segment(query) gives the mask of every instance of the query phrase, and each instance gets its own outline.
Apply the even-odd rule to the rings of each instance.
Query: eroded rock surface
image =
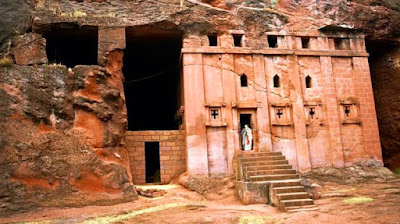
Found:
[[[244,30],[251,46],[255,48],[262,42],[263,32],[275,30],[288,30],[305,31],[332,24],[338,26],[353,27],[363,30],[370,39],[398,40],[400,33],[400,2],[395,0],[328,0],[320,1],[308,0],[248,1],[218,0],[190,1],[166,0],[157,1],[125,0],[83,0],[42,0],[38,1],[18,0],[4,0],[0,6],[0,42],[2,54],[13,54],[15,61],[22,66],[14,65],[0,68],[0,173],[0,211],[3,215],[13,211],[27,210],[39,206],[53,206],[103,204],[132,200],[135,195],[130,179],[128,157],[121,140],[126,126],[126,115],[122,81],[122,49],[107,49],[107,54],[100,54],[103,67],[93,66],[78,66],[70,70],[64,66],[47,65],[44,56],[43,40],[33,34],[27,34],[36,44],[29,42],[29,38],[10,37],[24,34],[33,25],[33,32],[42,33],[56,25],[75,24],[80,26],[119,27],[134,28],[138,31],[152,29],[183,31],[186,35],[192,33],[224,33],[230,30]],[[384,67],[373,68],[379,78],[374,85],[383,145],[387,152],[399,152],[398,126],[400,122],[396,116],[398,94],[396,82],[398,51],[394,51],[377,60],[382,60],[393,68],[387,74]],[[193,190],[204,192],[214,185],[205,180],[187,182],[197,183]],[[34,61],[26,60],[24,53],[29,49],[30,55],[37,53]],[[18,49],[19,43],[32,47]],[[124,48],[119,44],[111,44],[115,48]],[[386,85],[394,85],[390,90]],[[390,105],[389,111],[385,105]]]
[[[109,83],[111,74],[107,73],[104,69],[96,66],[78,66],[69,71],[65,66],[51,65],[40,67],[13,66],[0,68],[0,102],[1,106],[0,141],[0,163],[1,181],[0,190],[1,214],[6,216],[10,212],[19,212],[40,206],[81,206],[91,204],[107,204],[132,200],[136,194],[130,182],[126,150],[120,146],[121,133],[125,123],[124,119],[113,111],[123,111],[123,100],[118,88]]]

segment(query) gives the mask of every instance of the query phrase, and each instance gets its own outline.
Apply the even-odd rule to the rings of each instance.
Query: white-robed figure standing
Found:
[[[242,148],[244,151],[248,151],[252,150],[252,130],[246,123],[241,131],[241,138]]]

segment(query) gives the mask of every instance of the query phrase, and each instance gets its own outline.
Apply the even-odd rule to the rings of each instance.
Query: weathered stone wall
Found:
[[[400,88],[400,48],[398,44],[392,43],[376,42],[369,44],[371,55],[370,59],[372,83],[373,83],[377,114],[383,151],[384,152],[383,157],[386,165],[393,171],[400,170],[400,109],[400,100],[399,96]]]
[[[0,130],[0,159],[1,183],[0,188],[1,212],[12,211],[20,211],[40,206],[79,206],[91,204],[106,204],[132,200],[135,194],[132,186],[129,181],[130,177],[128,170],[129,164],[127,151],[119,145],[126,120],[122,115],[124,101],[121,97],[119,89],[110,83],[110,74],[102,68],[97,66],[78,66],[69,70],[65,66],[51,65],[36,67],[14,65],[0,68],[1,121]]]
[[[124,134],[126,114],[124,104],[121,67],[125,40],[124,27],[128,27],[138,32],[153,29],[181,31],[187,36],[191,33],[206,35],[210,33],[227,34],[229,30],[243,30],[246,34],[246,45],[256,49],[264,46],[265,40],[263,34],[267,31],[289,30],[304,31],[317,28],[327,24],[354,26],[365,31],[369,38],[399,40],[399,2],[395,0],[345,0],[323,1],[304,0],[298,1],[280,0],[273,4],[268,1],[188,1],[166,0],[159,1],[97,0],[78,1],[62,0],[57,1],[49,0],[32,1],[28,0],[3,0],[0,6],[0,65],[17,64],[0,68],[0,150],[0,169],[2,174],[0,184],[0,200],[2,211],[9,210],[29,209],[39,205],[81,205],[114,201],[129,200],[133,197],[132,188],[128,182],[130,178],[127,151],[119,145]],[[42,33],[54,25],[99,26],[99,66],[80,66],[70,70],[63,66],[46,65],[44,42],[36,33]],[[394,105],[389,111],[383,106],[378,106],[380,120],[384,127],[383,136],[391,139],[385,149],[398,151],[395,128],[398,123],[391,114],[394,110],[397,93],[391,92],[387,85],[396,83],[391,76],[377,85],[377,101],[379,105]],[[270,131],[278,137],[269,138],[269,120],[264,124],[258,123],[265,135],[259,139],[259,147],[271,144],[276,148],[293,147],[294,132],[284,127]],[[329,57],[321,57],[321,90],[325,92],[327,100],[334,100],[328,93],[336,90],[329,66],[332,62]],[[329,138],[333,145],[328,155],[340,156],[340,126],[329,122]],[[207,161],[199,150],[207,143],[203,141],[189,152],[191,157],[199,160],[189,165],[193,168],[207,166]],[[307,131],[310,147],[319,146],[326,137],[320,129],[318,136],[314,138],[314,129],[309,124]],[[233,73],[232,56],[222,55],[225,81],[230,81],[229,74]],[[356,71],[362,71],[363,79],[368,79],[364,61],[356,59],[354,63]],[[229,141],[222,143],[233,149],[236,132],[228,132]],[[328,106],[326,111],[327,117],[340,118],[332,116],[338,111],[338,106]],[[328,156],[314,153],[310,160],[318,164],[323,164],[322,158]],[[365,149],[373,149],[376,141],[373,137],[363,143]],[[226,99],[233,99],[234,90],[224,89]],[[277,145],[278,139],[283,136],[288,139],[287,144]],[[268,60],[281,66],[282,58],[276,57]],[[233,164],[233,151],[227,155],[227,164]],[[370,106],[366,111],[365,118],[374,117]],[[219,138],[222,132],[210,131],[208,135]],[[33,34],[8,39],[13,36],[30,32],[32,27]],[[383,69],[375,74],[379,77],[387,77]],[[218,150],[209,159],[215,158],[223,154]],[[201,132],[204,127],[200,125],[191,128]],[[198,137],[189,137],[188,142],[196,142]],[[255,57],[255,63],[261,63],[261,57]],[[227,119],[235,119],[228,112]],[[199,59],[199,55],[193,55],[193,59]],[[88,183],[97,183],[89,188]],[[13,59],[3,61],[4,57]],[[260,117],[267,115],[259,112]],[[215,145],[216,150],[221,145]],[[360,85],[360,89],[367,88]],[[200,86],[187,86],[195,88]]]
[[[159,142],[160,166],[160,173],[161,183],[166,184],[186,171],[186,158],[185,135],[185,130],[175,130],[171,131],[126,131],[125,141],[131,163],[132,182],[136,184],[142,184],[146,183],[145,142]]]

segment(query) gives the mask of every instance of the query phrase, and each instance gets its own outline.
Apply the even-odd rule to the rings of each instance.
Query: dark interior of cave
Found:
[[[176,114],[180,104],[180,90],[179,86],[180,78],[180,53],[182,46],[182,33],[174,32],[128,32],[126,36],[127,44],[124,54],[124,64],[123,71],[125,79],[124,84],[125,93],[128,116],[128,130],[136,131],[139,130],[175,130],[179,128],[179,119]]]
[[[54,27],[44,32],[43,36],[45,37],[46,41],[46,50],[49,61],[49,63],[54,63],[66,65],[68,67],[73,67],[77,65],[97,65],[98,34],[98,30],[94,27],[90,27],[90,28],[74,26],[69,28],[58,28]]]
[[[383,158],[385,166],[394,171],[400,169],[400,129],[394,120],[400,118],[398,107],[399,102],[397,101],[400,89],[400,85],[396,81],[396,77],[399,77],[398,70],[396,70],[394,51],[399,51],[400,44],[388,41],[379,41],[366,39],[366,44],[367,52],[370,54],[369,61],[376,110],[378,121]]]

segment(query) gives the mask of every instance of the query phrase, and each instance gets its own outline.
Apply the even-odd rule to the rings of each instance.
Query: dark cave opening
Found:
[[[125,79],[124,85],[127,109],[128,113],[128,130],[136,131],[139,130],[178,130],[180,119],[175,115],[181,104],[180,83],[180,53],[182,46],[182,37],[181,33],[175,32],[131,32],[127,31],[127,44],[124,56],[124,64],[123,71]]]
[[[393,171],[400,170],[400,109],[400,82],[400,44],[395,42],[370,40],[366,39],[366,44],[367,52],[370,54],[369,59],[369,63],[376,110],[378,122],[384,165]]]
[[[98,31],[97,27],[83,27],[73,26],[68,28],[54,27],[50,28],[49,30],[45,31],[43,35],[46,40],[46,52],[48,57],[49,63],[55,63],[65,65],[68,67],[74,67],[77,65],[97,65],[98,63],[97,57],[98,41]]]

